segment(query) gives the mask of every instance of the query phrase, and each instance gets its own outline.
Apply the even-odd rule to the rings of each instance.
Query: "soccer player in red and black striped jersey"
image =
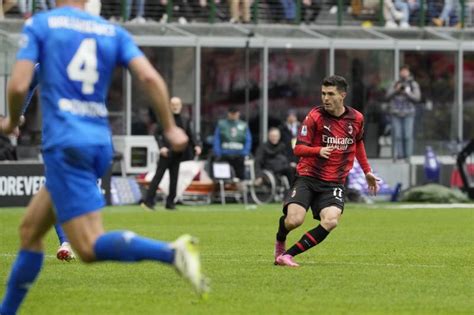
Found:
[[[315,107],[309,112],[300,128],[294,152],[296,156],[300,158],[297,166],[297,177],[284,203],[283,214],[279,221],[279,228],[276,236],[275,251],[275,265],[295,267],[299,266],[292,258],[297,255],[322,242],[332,230],[336,227],[344,209],[344,185],[347,176],[353,165],[354,158],[357,158],[366,176],[369,191],[376,195],[378,188],[377,183],[378,179],[372,174],[367,158],[363,141],[364,121],[363,115],[355,109],[344,105],[344,100],[347,94],[347,81],[341,76],[334,75],[324,79],[321,90],[322,106]],[[305,233],[299,241],[287,250],[285,242],[289,232],[302,224],[308,208],[311,208],[314,219],[319,220],[320,224],[315,228]]]

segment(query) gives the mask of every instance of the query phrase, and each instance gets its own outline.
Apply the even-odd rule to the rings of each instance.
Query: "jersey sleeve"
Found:
[[[130,34],[124,29],[119,27],[118,32],[119,40],[120,42],[118,63],[122,66],[127,67],[130,61],[135,58],[143,55],[143,53],[137,46],[134,42]]]
[[[42,26],[40,22],[40,17],[36,16],[29,19],[25,22],[19,43],[19,50],[16,56],[17,60],[29,60],[35,63],[38,62],[40,54],[41,38],[41,34],[45,34],[46,30]]]
[[[356,137],[356,141],[358,142],[362,140],[363,140],[364,132],[364,118],[362,117],[361,116],[360,123],[361,126],[359,132]]]
[[[302,124],[298,133],[297,140],[297,145],[300,144],[311,146],[313,141],[313,138],[317,128],[317,125],[312,115],[308,114]]]

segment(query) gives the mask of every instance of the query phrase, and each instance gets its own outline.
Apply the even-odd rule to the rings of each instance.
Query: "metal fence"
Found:
[[[133,23],[160,22],[164,23],[175,22],[183,24],[196,22],[205,23],[217,23],[221,22],[240,23],[268,23],[334,25],[386,26],[391,28],[402,27],[444,26],[461,28],[474,26],[473,16],[474,0],[252,0],[123,0],[102,1],[101,8],[101,15],[108,19]],[[7,12],[6,16],[21,16],[28,17],[38,11],[54,7],[55,0],[19,0],[16,7]]]

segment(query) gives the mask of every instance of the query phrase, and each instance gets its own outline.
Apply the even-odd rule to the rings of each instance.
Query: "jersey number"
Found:
[[[78,81],[82,82],[82,94],[94,94],[94,84],[98,81],[99,77],[97,70],[97,53],[96,55],[97,47],[96,40],[89,38],[82,41],[74,56],[69,64],[67,68],[67,73],[70,80],[74,81]]]

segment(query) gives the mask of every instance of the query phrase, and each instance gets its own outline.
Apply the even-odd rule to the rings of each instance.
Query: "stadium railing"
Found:
[[[387,0],[258,0],[254,0],[250,8],[250,23],[273,23],[298,24],[302,23],[324,25],[358,25],[367,26],[376,25],[381,26],[385,25],[383,7]],[[199,0],[193,1],[171,0],[152,0],[144,1],[144,16],[138,16],[140,0],[111,0],[102,2],[102,15],[106,18],[114,20],[141,23],[147,22],[178,23],[186,23],[195,22],[208,23],[227,22],[231,20],[228,0]],[[438,18],[443,8],[444,0],[414,0],[418,4],[410,12],[409,25],[421,27],[434,25],[434,19]],[[445,25],[461,28],[474,26],[473,16],[474,0],[454,0],[455,5]],[[44,8],[44,3],[51,4],[48,0],[33,0],[31,11],[33,13]],[[16,7],[13,14],[22,15]],[[284,2],[291,5],[283,5]],[[456,8],[459,2],[459,9]]]

